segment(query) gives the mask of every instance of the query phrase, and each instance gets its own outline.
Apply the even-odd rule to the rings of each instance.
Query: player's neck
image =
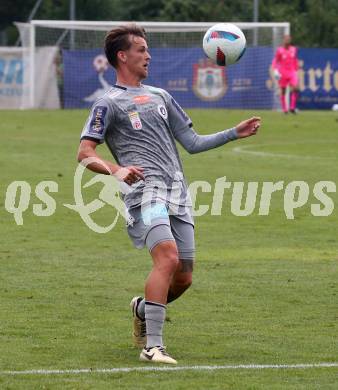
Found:
[[[117,75],[116,85],[120,85],[132,87],[139,87],[141,86],[141,82],[140,78],[134,75],[130,74],[127,75],[122,73],[123,72],[118,72]]]

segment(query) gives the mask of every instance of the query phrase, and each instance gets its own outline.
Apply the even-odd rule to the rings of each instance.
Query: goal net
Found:
[[[281,44],[283,35],[288,34],[290,28],[289,23],[234,23],[243,30],[247,40],[247,52],[237,64],[225,68],[214,65],[206,57],[202,49],[202,40],[206,30],[216,23],[146,22],[137,22],[146,29],[149,49],[152,57],[148,79],[143,83],[166,89],[185,108],[199,108],[273,109],[279,107],[276,84],[271,69],[272,58],[277,47]],[[46,101],[54,101],[54,107],[75,108],[87,108],[115,82],[115,71],[108,65],[102,49],[105,34],[112,28],[127,22],[54,21],[35,20],[26,25],[17,23],[25,55],[27,92],[23,95],[25,100],[23,107],[37,108],[46,106]],[[53,77],[57,93],[56,97],[54,88],[46,87],[46,79]]]

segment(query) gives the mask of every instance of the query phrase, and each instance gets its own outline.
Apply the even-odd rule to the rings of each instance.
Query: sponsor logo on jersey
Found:
[[[141,130],[142,128],[142,123],[138,112],[136,111],[132,111],[128,113],[129,118],[131,122],[132,126],[135,130]]]
[[[159,105],[157,106],[158,112],[164,119],[167,119],[168,117],[168,113],[166,107],[163,105]]]
[[[145,104],[150,101],[150,96],[146,95],[138,95],[140,96],[135,96],[133,99],[134,103],[137,104]]]
[[[225,67],[221,67],[212,63],[209,59],[203,59],[199,61],[199,63],[193,65],[193,90],[195,94],[199,98],[204,101],[215,101],[221,99],[227,91],[227,85],[225,71]]]
[[[102,135],[104,131],[104,121],[107,111],[107,107],[101,106],[96,106],[93,112],[92,117],[89,128],[89,133],[94,134],[98,134]]]

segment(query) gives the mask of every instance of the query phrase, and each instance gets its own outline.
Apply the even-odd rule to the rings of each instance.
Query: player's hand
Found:
[[[256,134],[261,124],[261,118],[259,117],[253,117],[251,118],[246,120],[239,123],[236,127],[238,138],[243,138],[251,136]]]
[[[126,167],[122,167],[120,169],[119,168],[115,174],[116,178],[120,181],[122,181],[130,185],[140,180],[144,180],[144,176],[143,173],[144,169],[140,167],[134,166],[130,166]]]
[[[278,81],[281,77],[281,76],[280,72],[276,69],[274,69],[273,75],[274,73],[274,78]]]

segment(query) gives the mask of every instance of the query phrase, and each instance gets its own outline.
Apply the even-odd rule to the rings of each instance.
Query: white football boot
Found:
[[[153,363],[177,364],[177,361],[174,359],[166,352],[165,347],[157,346],[149,348],[143,348],[143,349],[140,355],[140,360],[144,362]]]
[[[133,330],[132,334],[133,342],[136,347],[141,348],[145,347],[146,343],[146,324],[145,320],[140,319],[137,313],[137,308],[139,304],[142,300],[144,298],[140,297],[135,297],[131,300],[130,305],[133,316]]]

